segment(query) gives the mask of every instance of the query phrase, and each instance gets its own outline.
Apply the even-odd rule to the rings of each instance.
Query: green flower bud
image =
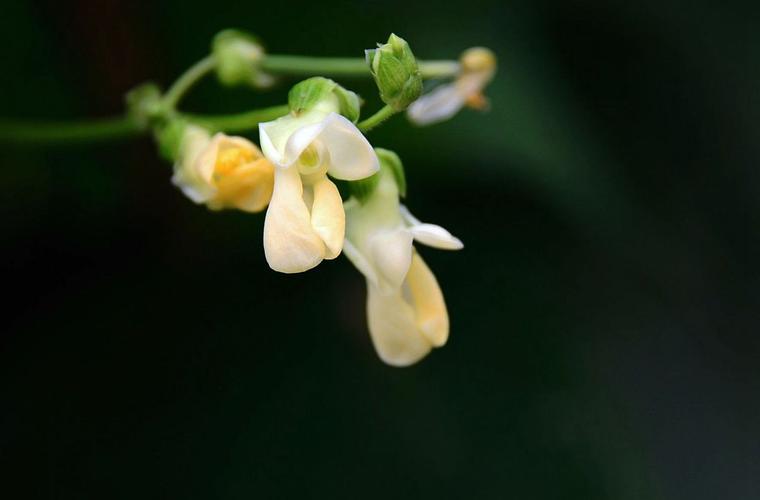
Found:
[[[162,94],[158,86],[155,83],[149,82],[138,86],[126,94],[126,106],[128,116],[137,123],[140,128],[145,129],[152,125],[156,120],[164,114],[164,108],[162,98]]]
[[[378,45],[378,49],[365,50],[367,62],[380,92],[381,99],[396,111],[402,111],[421,95],[422,89],[422,78],[418,68],[416,60],[407,42],[394,34],[391,34],[386,44]]]
[[[355,93],[345,89],[332,80],[321,77],[314,77],[303,81],[292,87],[288,95],[289,110],[296,115],[320,107],[325,107],[332,111],[338,112],[353,122],[358,121],[360,110],[360,99]]]
[[[260,71],[259,65],[266,53],[256,36],[240,31],[231,29],[222,31],[215,36],[212,42],[212,53],[216,59],[216,74],[221,83],[228,86],[247,85],[257,88],[268,88],[274,83],[274,77]]]

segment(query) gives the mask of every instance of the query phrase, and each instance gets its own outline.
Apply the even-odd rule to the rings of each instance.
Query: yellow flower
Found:
[[[274,181],[274,167],[254,144],[242,137],[228,136],[222,133],[218,133],[211,137],[205,129],[190,124],[185,131],[181,142],[179,159],[175,164],[172,182],[182,190],[193,201],[214,210],[233,208],[249,212],[259,212],[266,208],[272,196]]]
[[[488,108],[488,102],[482,92],[494,77],[496,70],[496,57],[489,49],[477,47],[469,49],[463,53],[460,59],[461,72],[454,82],[447,84],[441,85],[418,99],[408,108],[407,115],[411,122],[420,125],[427,125],[446,120],[452,117],[464,106],[480,110]]]

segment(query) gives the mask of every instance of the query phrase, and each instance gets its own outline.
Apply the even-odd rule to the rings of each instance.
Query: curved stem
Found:
[[[280,105],[267,108],[254,110],[238,114],[222,115],[182,114],[184,116],[194,121],[211,129],[226,132],[241,132],[255,129],[259,123],[270,121],[285,115],[290,111],[288,105]]]
[[[85,121],[36,122],[26,121],[12,121],[0,120],[0,142],[7,143],[25,143],[30,144],[76,142],[93,142],[137,136],[145,132],[130,117],[115,117]]]
[[[169,109],[174,109],[178,104],[184,95],[197,83],[205,76],[213,70],[216,64],[216,59],[212,56],[207,56],[196,63],[185,71],[171,86],[164,95],[164,102]]]
[[[260,67],[263,71],[274,74],[298,76],[312,76],[316,75],[337,76],[371,76],[367,62],[361,58],[334,58],[286,55],[268,55],[260,62]],[[456,61],[446,60],[438,61],[418,61],[418,66],[423,78],[446,78],[456,76],[460,70],[460,66]]]
[[[392,106],[386,105],[373,115],[359,123],[358,127],[362,132],[366,132],[372,129],[380,124],[398,112],[391,107]]]
[[[129,117],[122,116],[88,121],[43,122],[0,120],[0,143],[28,143],[32,144],[74,142],[94,142],[136,136],[147,132]],[[268,55],[261,62],[261,69],[274,74],[301,76],[311,76],[321,74],[331,76],[370,76],[369,67],[363,58],[331,58],[283,55]],[[214,129],[235,132],[250,130],[262,122],[272,120],[288,113],[287,106],[277,106],[233,115],[184,115]],[[207,56],[196,63],[183,73],[170,87],[162,99],[168,112],[172,112],[187,92],[204,77],[214,70],[217,60],[212,56]],[[448,78],[456,76],[460,70],[459,63],[449,60],[434,61],[417,61],[423,78]],[[387,106],[359,124],[360,128],[366,131],[376,126],[395,113]]]

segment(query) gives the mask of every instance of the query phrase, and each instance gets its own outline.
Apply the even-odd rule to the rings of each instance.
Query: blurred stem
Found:
[[[144,132],[130,117],[115,117],[110,118],[81,121],[62,122],[0,121],[0,142],[33,144],[46,143],[65,143],[95,142],[137,136]]]
[[[261,62],[260,68],[268,73],[285,75],[304,76],[324,75],[329,76],[371,76],[367,62],[362,58],[333,58],[285,55],[267,55]],[[456,76],[460,70],[460,66],[456,61],[448,60],[440,60],[436,61],[418,61],[418,66],[423,78],[446,78]]]
[[[362,132],[366,132],[372,129],[380,124],[398,112],[391,107],[392,106],[386,105],[373,115],[359,123],[358,127]]]
[[[222,115],[207,115],[185,114],[182,115],[197,123],[212,129],[227,132],[241,132],[253,129],[257,127],[259,123],[273,120],[285,115],[290,111],[288,105],[281,105],[267,108],[254,110],[238,114]]]
[[[164,96],[164,102],[168,109],[174,109],[178,104],[184,95],[197,83],[214,69],[216,64],[216,59],[212,56],[207,56],[199,61],[189,68],[173,83]]]

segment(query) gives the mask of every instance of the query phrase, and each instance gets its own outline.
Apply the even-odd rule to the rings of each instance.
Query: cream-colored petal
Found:
[[[416,324],[420,331],[433,346],[439,347],[445,344],[448,338],[449,328],[449,320],[446,305],[441,290],[435,277],[421,257],[415,251],[405,284],[413,305]]]
[[[395,366],[408,366],[418,361],[430,352],[431,344],[428,340],[418,329],[414,311],[410,305],[405,302],[399,290],[389,294],[385,294],[377,287],[368,281],[367,312],[368,324],[370,335],[377,353],[385,363]]]
[[[355,125],[343,116],[336,113],[330,113],[322,123],[323,128],[318,138],[328,150],[330,164],[328,168],[330,175],[338,179],[349,180],[357,180],[371,176],[379,170],[379,161],[371,145]]]
[[[325,254],[325,259],[333,259],[339,255],[343,246],[345,230],[345,214],[340,194],[334,183],[325,176],[322,179],[313,184],[313,202],[311,210],[311,222],[315,232],[320,236],[326,247]]]
[[[422,224],[409,227],[409,229],[413,235],[415,240],[428,246],[440,249],[453,250],[458,250],[463,248],[463,243],[457,238],[452,235],[445,229],[440,226],[432,224]]]
[[[181,189],[186,196],[196,203],[203,203],[214,195],[215,188],[199,175],[197,167],[200,158],[209,147],[211,142],[210,136],[206,130],[197,126],[187,126],[181,141],[179,157],[175,163],[172,179],[173,184]]]
[[[381,279],[379,283],[381,290],[400,289],[409,269],[412,258],[412,236],[410,232],[403,228],[391,230],[378,230],[370,238],[369,243],[371,262],[378,275]]]
[[[436,248],[450,250],[458,250],[463,248],[463,243],[441,226],[421,222],[413,216],[406,206],[400,204],[399,211],[404,221],[413,235],[415,240],[426,245]]]
[[[422,96],[412,103],[407,110],[407,115],[410,121],[418,125],[427,125],[446,120],[452,117],[464,106],[467,97],[455,83],[441,85],[434,89],[429,93]]]
[[[303,199],[303,188],[300,176],[296,168],[276,168],[273,195],[267,211],[264,228],[264,248],[267,261],[273,270],[285,273],[303,272],[316,266],[323,260],[325,253],[325,246],[322,240],[314,230],[311,223],[311,215]]]
[[[367,258],[361,252],[349,239],[344,239],[343,248],[343,253],[349,260],[366,278],[372,284],[376,286],[378,285],[379,279],[374,268]]]
[[[304,150],[322,130],[322,122],[328,113],[316,110],[296,116],[290,114],[269,122],[259,124],[259,133],[262,152],[274,164],[280,166],[289,166],[293,164]]]

